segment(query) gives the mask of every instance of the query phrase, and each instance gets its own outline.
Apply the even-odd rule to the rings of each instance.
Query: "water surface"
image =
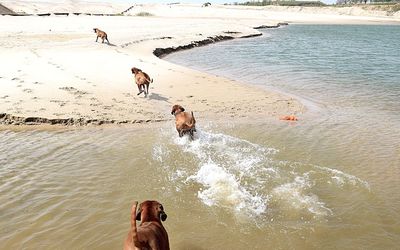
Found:
[[[398,46],[400,26],[364,26],[293,25],[280,29],[266,30],[263,37],[230,41],[171,55],[166,59],[185,65],[252,84],[278,89],[305,99],[310,108],[295,124],[261,117],[248,123],[239,123],[234,120],[221,124],[208,120],[199,120],[197,139],[192,142],[185,138],[178,138],[172,121],[145,128],[141,127],[92,128],[60,131],[0,131],[0,249],[120,249],[129,229],[130,207],[133,200],[156,199],[163,203],[168,216],[165,226],[168,232],[172,249],[396,249],[400,241],[400,174],[399,55]]]

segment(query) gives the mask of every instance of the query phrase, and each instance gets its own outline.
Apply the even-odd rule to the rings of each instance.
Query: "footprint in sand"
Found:
[[[74,91],[77,89],[73,87],[61,87],[58,89],[68,91]]]
[[[5,99],[9,97],[8,95],[3,95],[5,96],[0,97],[0,99]]]
[[[105,105],[101,107],[106,110],[111,110],[114,106],[115,105]]]
[[[25,93],[31,93],[34,91],[31,89],[28,88],[21,90]]]
[[[10,80],[15,81],[19,80],[19,78],[17,77],[15,77]]]

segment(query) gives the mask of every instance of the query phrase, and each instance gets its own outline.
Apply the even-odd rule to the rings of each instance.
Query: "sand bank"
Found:
[[[298,101],[282,94],[189,69],[162,60],[154,55],[154,51],[162,50],[166,53],[179,49],[186,49],[221,40],[256,36],[262,34],[253,27],[265,25],[273,26],[280,22],[310,21],[356,23],[385,22],[386,18],[376,17],[331,17],[317,16],[299,18],[300,14],[285,16],[272,16],[263,10],[235,7],[233,16],[231,7],[202,8],[198,6],[186,5],[171,6],[163,5],[148,5],[130,10],[126,14],[131,16],[49,16],[45,17],[31,16],[0,16],[0,51],[3,63],[0,69],[0,82],[2,87],[0,94],[0,124],[36,124],[41,123],[70,125],[144,123],[171,120],[170,109],[173,104],[178,103],[195,112],[196,117],[207,120],[232,118],[259,119],[289,114],[301,114],[305,107]],[[149,97],[137,96],[137,89],[130,70],[134,66],[140,68],[148,73],[155,81],[151,84]],[[96,43],[93,31],[94,26],[107,31],[111,45]],[[154,16],[144,17],[134,16],[135,11],[148,12]]]

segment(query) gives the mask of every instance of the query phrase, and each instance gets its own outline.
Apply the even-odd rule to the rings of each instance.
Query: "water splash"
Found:
[[[274,211],[284,217],[296,216],[308,219],[321,219],[334,213],[319,195],[319,189],[329,189],[331,184],[336,188],[342,188],[346,185],[350,185],[355,188],[368,189],[368,183],[356,177],[331,168],[293,162],[277,160],[275,156],[279,151],[277,149],[261,146],[248,141],[221,133],[215,133],[198,129],[196,140],[191,141],[186,137],[178,138],[176,134],[169,131],[163,131],[163,138],[168,137],[173,139],[164,140],[155,146],[153,152],[153,158],[169,166],[172,171],[168,171],[171,179],[176,185],[178,190],[186,186],[199,185],[197,196],[205,205],[212,207],[219,207],[248,218],[257,218],[264,217]],[[180,158],[179,162],[173,161],[176,157]],[[183,165],[182,160],[186,161]]]

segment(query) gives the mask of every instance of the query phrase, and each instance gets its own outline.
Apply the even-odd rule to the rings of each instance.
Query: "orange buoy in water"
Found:
[[[296,116],[292,115],[287,115],[289,116],[284,116],[280,117],[280,120],[295,121],[297,121],[298,120]]]

